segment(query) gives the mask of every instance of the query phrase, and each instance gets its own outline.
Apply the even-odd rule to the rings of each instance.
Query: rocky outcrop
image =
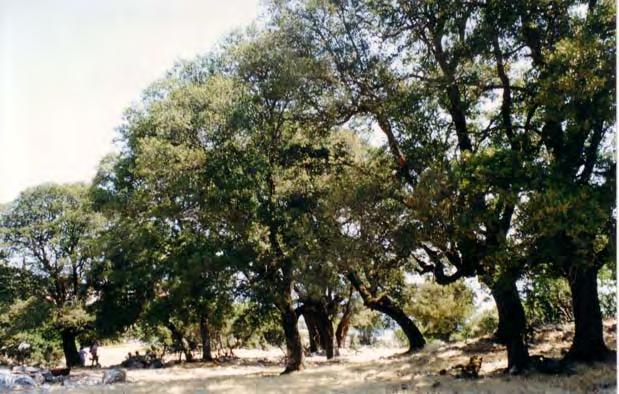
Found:
[[[29,375],[13,373],[7,370],[3,370],[5,371],[0,371],[0,392],[12,390],[25,389],[37,387],[37,382],[31,377]]]
[[[153,369],[164,368],[165,366],[161,359],[156,357],[152,354],[142,355],[136,354],[128,357],[120,364],[123,368],[132,369]]]

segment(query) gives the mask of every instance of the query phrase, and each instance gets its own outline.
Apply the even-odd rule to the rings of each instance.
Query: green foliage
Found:
[[[524,293],[524,304],[530,326],[535,327],[550,323],[564,323],[573,321],[572,300],[569,286],[565,278],[555,278],[547,274],[541,274],[525,282]],[[615,271],[606,266],[601,269],[598,279],[598,288],[601,312],[604,317],[616,317],[616,286]]]
[[[353,315],[351,321],[351,325],[357,332],[351,340],[351,344],[354,343],[358,345],[371,345],[375,344],[377,331],[388,328],[389,323],[380,313],[367,309],[362,309]]]
[[[255,304],[236,304],[234,313],[228,316],[228,324],[224,325],[218,330],[219,336],[225,338],[229,348],[250,347],[250,348],[263,347],[267,345],[281,347],[285,345],[285,337],[279,320],[279,316],[273,308],[265,308]]]
[[[600,270],[599,281],[599,294],[601,311],[604,317],[609,318],[615,318],[617,313],[617,286],[616,271],[614,267],[605,266]]]
[[[475,338],[494,335],[498,327],[498,316],[495,309],[487,309],[475,314],[466,321],[461,331],[455,335],[453,339],[461,339]]]
[[[420,329],[426,336],[443,340],[449,340],[452,336],[462,329],[473,310],[473,302],[474,296],[472,291],[462,280],[452,284],[444,286],[431,282],[424,282],[417,285],[411,285],[409,289],[410,296],[405,308],[406,312],[413,317],[420,325]]]
[[[0,309],[0,354],[10,359],[19,361],[39,364],[52,365],[59,360],[62,354],[58,334],[53,323],[51,306],[33,296],[25,300],[14,299],[12,305]],[[27,344],[27,350],[19,350],[21,344]]]
[[[538,327],[544,324],[553,323],[563,323],[573,321],[574,317],[572,310],[570,289],[566,280],[562,278],[553,278],[545,275],[541,275],[533,280],[527,281],[524,291],[524,305],[530,327]]]

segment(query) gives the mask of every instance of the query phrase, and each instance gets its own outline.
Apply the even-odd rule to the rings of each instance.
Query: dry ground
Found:
[[[506,354],[502,347],[494,345],[485,339],[472,341],[442,344],[431,344],[418,353],[411,356],[397,356],[405,349],[363,348],[357,351],[346,349],[337,360],[327,361],[320,356],[308,357],[305,371],[283,376],[278,375],[282,370],[282,352],[277,349],[269,351],[241,350],[237,351],[238,360],[222,364],[202,363],[183,364],[159,370],[128,370],[128,383],[109,386],[82,387],[70,389],[55,386],[52,391],[88,393],[336,393],[403,393],[407,392],[488,393],[543,393],[586,392],[615,393],[617,388],[616,364],[602,364],[576,366],[576,373],[570,376],[554,376],[535,374],[520,376],[507,376],[501,373],[506,364]],[[538,335],[538,340],[532,344],[531,353],[558,357],[568,348],[571,337],[571,327],[563,326],[545,330]],[[472,380],[457,379],[449,374],[440,376],[439,371],[466,362],[472,355],[481,355],[483,359],[480,379]],[[128,352],[141,348],[137,343],[118,346],[101,348],[101,361],[104,366],[118,364]],[[606,342],[616,350],[616,324],[609,321],[605,324]],[[101,377],[101,370],[82,369],[71,372],[78,377]]]

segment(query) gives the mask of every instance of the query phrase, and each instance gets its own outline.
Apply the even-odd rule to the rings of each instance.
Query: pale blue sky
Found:
[[[179,59],[192,57],[209,49],[228,32],[250,24],[259,12],[258,0],[46,0],[0,0],[0,203],[12,200],[26,187],[49,181],[58,182],[88,181],[94,174],[99,160],[113,149],[114,128],[119,125],[122,112],[148,84],[158,78]]]

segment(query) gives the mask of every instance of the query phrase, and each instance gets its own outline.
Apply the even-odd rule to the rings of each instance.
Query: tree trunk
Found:
[[[572,298],[572,303],[575,322],[575,333],[571,347],[566,357],[568,360],[588,362],[608,360],[612,353],[604,342],[602,318],[598,296],[597,279],[597,269],[590,267],[576,267],[568,277]]]
[[[77,349],[76,340],[76,334],[71,330],[63,330],[61,333],[63,351],[65,356],[66,366],[70,368],[74,366],[80,366],[80,360],[79,353]]]
[[[190,362],[193,361],[193,356],[190,349],[186,345],[183,337],[180,331],[176,327],[172,322],[168,322],[167,327],[171,332],[173,340],[176,342],[181,352],[185,355],[186,361]]]
[[[211,345],[210,332],[208,322],[208,320],[205,315],[202,315],[199,322],[200,326],[200,333],[202,344],[202,361],[213,361],[211,350]]]
[[[310,347],[310,353],[316,353],[319,347],[322,347],[320,335],[317,325],[315,316],[306,308],[303,308],[302,314],[304,318],[308,331]]]
[[[422,348],[425,344],[425,340],[423,336],[412,320],[405,314],[403,310],[392,301],[390,297],[384,295],[378,298],[374,297],[362,282],[360,277],[355,271],[350,271],[347,276],[351,283],[359,293],[363,299],[364,305],[371,309],[385,314],[392,318],[401,328],[407,337],[409,344],[409,348],[407,353],[411,353],[416,350]]]
[[[517,374],[523,371],[529,365],[529,360],[528,347],[526,343],[526,316],[518,292],[515,281],[511,275],[503,275],[490,286],[492,294],[495,300],[499,316],[499,329],[495,335],[499,335],[502,342],[507,348],[508,358],[508,371],[513,374]]]
[[[350,306],[350,299],[347,304],[346,308],[338,325],[335,333],[336,337],[337,347],[340,348],[344,348],[346,345],[346,339],[348,332],[350,324],[352,313],[352,309]]]
[[[290,302],[280,310],[281,314],[282,324],[286,340],[287,356],[287,364],[284,373],[288,373],[300,370],[303,368],[303,351],[301,339],[298,329],[298,321],[297,316]]]
[[[498,325],[497,329],[493,335],[492,340],[497,343],[503,345],[507,345],[509,338],[508,331],[508,327],[510,317],[509,315],[509,311],[504,308],[499,308],[498,305],[503,304],[500,293],[496,291],[491,286],[491,293],[497,307],[498,317]]]
[[[316,313],[318,330],[320,334],[321,342],[325,351],[327,359],[332,359],[334,356],[334,332],[332,323],[323,305]]]

